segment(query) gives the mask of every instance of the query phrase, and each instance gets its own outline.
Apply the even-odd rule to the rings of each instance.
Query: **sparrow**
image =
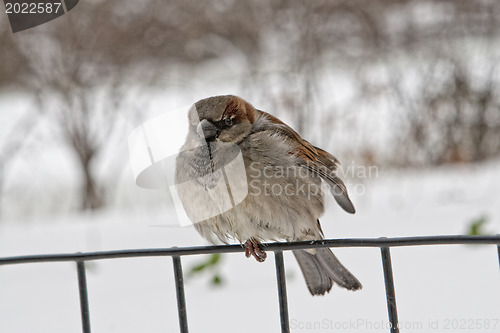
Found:
[[[341,208],[354,215],[355,211],[344,183],[336,174],[339,162],[333,155],[311,144],[283,122],[270,114],[255,108],[242,98],[231,95],[208,97],[198,101],[188,111],[188,134],[175,162],[175,181],[182,206],[198,232],[213,244],[236,241],[244,246],[246,257],[253,256],[258,262],[263,262],[267,255],[260,243],[271,241],[297,241],[320,240],[324,237],[319,220],[324,212],[324,189],[328,189]],[[292,250],[304,277],[311,295],[323,295],[331,290],[334,283],[349,290],[359,290],[363,286],[340,262],[329,248]]]

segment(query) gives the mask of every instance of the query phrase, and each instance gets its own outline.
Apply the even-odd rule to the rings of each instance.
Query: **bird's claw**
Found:
[[[267,257],[267,256],[266,252],[261,249],[260,250],[259,244],[260,244],[257,240],[253,239],[250,239],[246,241],[244,245],[245,249],[245,254],[248,259],[251,255],[252,256],[259,262],[264,262]]]

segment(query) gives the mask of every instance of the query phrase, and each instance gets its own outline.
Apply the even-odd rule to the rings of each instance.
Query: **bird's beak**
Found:
[[[203,138],[207,141],[213,141],[218,135],[218,130],[216,126],[210,122],[205,119],[204,119],[198,124],[197,129],[197,133]]]

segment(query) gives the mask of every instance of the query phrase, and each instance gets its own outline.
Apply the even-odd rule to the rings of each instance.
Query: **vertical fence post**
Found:
[[[184,288],[184,282],[182,269],[181,260],[179,256],[172,256],[173,261],[175,280],[177,299],[177,303],[179,320],[180,332],[183,333],[188,333],[188,328],[186,308]]]
[[[399,333],[398,320],[396,301],[394,283],[392,267],[390,251],[389,247],[381,247],[381,251],[383,267],[385,283],[388,312],[389,319],[391,326],[390,333]]]
[[[497,247],[498,256],[499,260],[499,265],[500,263],[500,244],[498,244]]]
[[[85,265],[84,261],[76,261],[77,269],[78,280],[79,294],[80,304],[82,327],[82,333],[91,333],[90,324],[89,308],[88,299],[88,295],[86,278]]]
[[[282,333],[290,333],[289,324],[288,307],[287,298],[286,283],[284,263],[283,255],[282,251],[275,251],[275,259],[277,279],[278,291],[280,312],[281,330]]]

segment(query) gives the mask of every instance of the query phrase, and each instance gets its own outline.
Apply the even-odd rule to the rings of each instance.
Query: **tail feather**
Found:
[[[312,295],[324,295],[325,293],[330,291],[333,285],[333,281],[322,267],[319,261],[316,256],[309,253],[303,250],[297,250],[293,252],[304,276],[307,286]]]
[[[293,252],[298,262],[305,279],[308,288],[312,295],[323,295],[331,290],[334,282],[349,290],[358,290],[362,288],[361,283],[345,268],[331,251],[329,248],[316,249],[315,255],[304,250],[295,250]]]
[[[315,256],[319,259],[318,260],[322,265],[323,269],[325,269],[330,277],[337,283],[341,286],[349,290],[358,290],[362,288],[362,286],[355,276],[346,269],[332,252],[329,248],[323,248],[318,250],[317,248]]]

